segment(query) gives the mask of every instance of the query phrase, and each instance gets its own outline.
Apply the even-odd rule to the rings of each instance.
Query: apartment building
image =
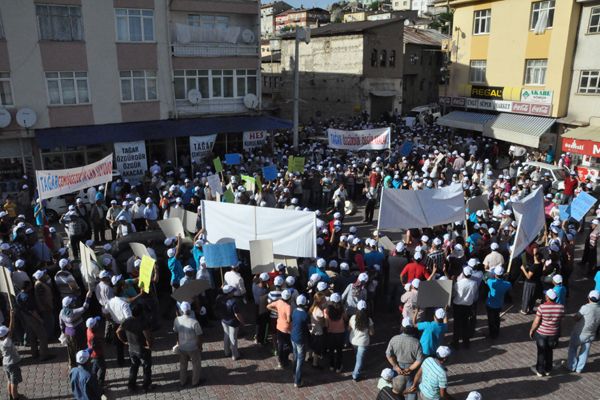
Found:
[[[418,12],[418,16],[421,17],[428,13],[429,7],[433,6],[434,0],[391,0],[393,11],[413,10]]]
[[[449,4],[454,11],[452,42],[447,46],[450,75],[448,85],[441,88],[441,103],[448,109],[455,111],[439,119],[437,123],[454,128],[481,131],[483,135],[513,144],[535,148],[558,144],[556,120],[567,115],[571,74],[580,10],[580,4],[572,0],[450,0]]]
[[[189,137],[218,133],[216,148],[234,147],[241,142],[241,131],[273,129],[290,125],[285,122],[260,116],[259,2],[255,0],[21,0],[0,2],[0,123],[0,179],[9,180],[36,169],[56,169],[74,167],[95,161],[111,153],[115,142],[143,142],[147,160],[171,161],[184,167],[189,163]]]
[[[330,19],[330,13],[326,10],[319,8],[314,8],[308,9],[301,8],[297,9],[290,9],[275,16],[275,33],[278,35],[285,32],[292,31],[299,27],[308,28],[306,27],[314,28],[329,23]]]
[[[279,14],[292,8],[292,6],[282,1],[277,1],[261,5],[260,14],[261,36],[263,38],[268,38],[272,37],[275,33],[275,16]]]

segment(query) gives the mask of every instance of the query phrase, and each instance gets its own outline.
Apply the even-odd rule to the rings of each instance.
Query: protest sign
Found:
[[[75,168],[59,170],[37,170],[36,175],[37,189],[41,200],[46,199],[70,193],[76,192],[94,186],[105,184],[112,180],[113,164],[112,160],[113,156],[112,154],[92,164]]]
[[[294,158],[293,156],[289,156],[288,159],[288,173],[292,173],[294,169],[295,166],[293,158]]]
[[[235,197],[233,193],[229,188],[228,190],[224,192],[223,197],[225,202],[228,203],[234,203],[235,199]]]
[[[215,174],[214,174],[207,176],[207,181],[212,192],[215,193],[223,194],[223,189],[221,181],[219,175]]]
[[[255,190],[255,186],[256,182],[255,178],[245,175],[241,175],[241,178],[244,182],[244,186],[247,191],[254,192]]]
[[[539,188],[521,200],[512,202],[513,211],[518,224],[511,255],[515,257],[519,256],[525,249],[528,245],[534,241],[544,226],[545,225],[544,200],[543,190]]]
[[[212,160],[215,168],[216,173],[221,173],[223,170],[222,162],[221,162],[220,158],[216,158]]]
[[[197,226],[198,215],[197,213],[185,210],[184,223],[184,227],[187,232],[193,235],[198,231]]]
[[[481,194],[483,195],[473,197],[467,200],[466,208],[468,209],[469,213],[472,213],[481,210],[488,210],[489,208],[488,197],[488,193]]]
[[[385,250],[391,251],[395,251],[395,247],[396,248],[392,241],[386,236],[382,236],[384,237],[379,238],[379,244],[384,247]]]
[[[329,146],[331,148],[355,151],[368,150],[381,150],[390,148],[391,138],[391,130],[388,126],[387,128],[380,128],[365,130],[348,131],[330,128],[327,130],[328,134]]]
[[[461,184],[454,184],[447,187],[417,191],[407,190],[383,189],[378,222],[378,229],[405,229],[431,227],[457,221],[461,221],[465,219],[463,190]]]
[[[127,179],[132,183],[137,183],[142,180],[148,168],[145,140],[139,141],[114,143],[116,167],[123,179]]]
[[[423,309],[431,307],[439,308],[443,308],[451,304],[450,303],[452,292],[452,286],[453,282],[450,280],[434,280],[430,281],[421,281],[419,285],[417,300],[417,306],[419,309]]]
[[[295,276],[299,276],[298,265],[297,259],[279,255],[274,255],[274,265],[276,265],[280,263],[284,264],[286,267],[286,274],[289,275]]]
[[[4,266],[0,266],[0,293],[7,295],[9,306],[10,304],[10,309],[13,309],[13,299],[16,295],[13,283],[11,276],[11,272]]]
[[[217,134],[201,136],[189,136],[190,156],[191,160],[199,163],[203,161],[205,158],[211,154],[216,140]]]
[[[293,157],[293,171],[303,173],[304,171],[305,162],[305,158],[303,157]]]
[[[407,117],[409,116],[403,118],[403,119],[406,126],[411,128],[415,126],[416,120],[416,118],[414,117]]]
[[[266,143],[267,135],[267,131],[248,131],[243,133],[243,146],[244,150],[250,150],[256,148],[262,147]]]
[[[241,164],[241,155],[238,153],[232,153],[228,154],[225,154],[225,162],[229,165],[237,165]]]
[[[176,207],[172,206],[168,211],[169,218],[176,218],[181,220],[183,224],[185,209],[182,207]]]
[[[585,192],[580,192],[572,201],[570,206],[571,208],[570,212],[570,216],[577,221],[581,221],[598,200],[594,197]]]
[[[257,191],[260,192],[262,192],[262,184],[261,179],[259,175],[256,175],[255,178]]]
[[[253,240],[249,242],[250,248],[250,255],[252,274],[259,274],[263,272],[268,272],[272,271],[274,267],[273,246],[273,241],[270,239],[266,239],[262,240]]]
[[[271,166],[263,167],[262,172],[263,170],[263,176],[266,181],[272,181],[277,179],[277,175],[278,173],[277,168],[273,165],[269,165]]]
[[[79,242],[80,262],[81,260],[80,269],[81,274],[83,280],[86,284],[88,288],[93,288],[96,282],[96,278],[99,273],[99,269],[97,265],[92,265],[91,254],[95,252],[83,243],[83,242]]]
[[[150,257],[150,253],[148,252],[147,247],[143,244],[134,242],[130,242],[129,245],[131,249],[135,256],[141,259],[145,256]]]
[[[568,220],[571,216],[571,210],[570,205],[560,205],[558,206],[559,210],[559,217],[561,221],[563,221]]]
[[[197,279],[193,280],[190,280],[173,292],[172,296],[170,296],[180,303],[184,301],[191,302],[195,299],[195,297],[204,292],[208,289],[210,289],[210,284],[207,280],[201,279]]]
[[[207,267],[212,268],[224,267],[228,266],[237,265],[238,260],[235,242],[231,241],[231,242],[222,243],[204,244],[203,249],[204,255]]]
[[[140,267],[139,276],[139,282],[138,286],[146,293],[149,293],[152,281],[152,275],[154,267],[156,261],[152,258],[148,256],[143,256]]]
[[[404,141],[400,149],[400,155],[403,157],[407,157],[411,152],[414,146],[413,142],[409,141]]]
[[[158,220],[158,224],[160,228],[166,237],[179,237],[177,236],[185,237],[185,234],[182,222],[179,218],[169,218],[164,220]]]

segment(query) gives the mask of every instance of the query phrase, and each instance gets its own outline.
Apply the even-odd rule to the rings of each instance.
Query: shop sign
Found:
[[[467,98],[466,101],[466,107],[471,108],[478,108],[478,99],[471,98]]]
[[[549,116],[551,113],[551,105],[541,104],[531,104],[530,113],[530,114],[534,115],[545,116]]]
[[[476,98],[482,99],[486,99],[503,100],[503,93],[504,87],[476,86],[475,85],[471,87],[471,97]]]
[[[444,96],[440,96],[439,100],[440,104],[445,105],[451,105],[451,103],[452,97]]]
[[[491,100],[483,99],[479,99],[478,102],[476,109],[477,108],[484,110],[494,110],[494,102]]]
[[[531,105],[528,103],[517,102],[513,102],[511,111],[514,113],[518,113],[529,114]]]
[[[571,138],[562,138],[562,152],[568,152],[595,157],[600,157],[600,142],[595,142],[587,140],[582,140]]]
[[[589,177],[592,181],[600,176],[600,172],[598,169],[585,167],[581,166],[577,166],[576,171],[577,169],[578,178],[582,181]]]
[[[466,103],[466,99],[463,97],[453,97],[452,100],[452,106],[463,107],[465,107]]]
[[[512,106],[512,102],[510,101],[504,101],[494,100],[494,110],[498,111],[511,112]]]
[[[553,91],[547,90],[540,90],[522,89],[521,94],[521,101],[524,102],[533,103],[548,104],[552,104]]]

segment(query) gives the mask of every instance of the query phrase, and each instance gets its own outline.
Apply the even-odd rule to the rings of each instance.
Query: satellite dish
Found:
[[[24,128],[29,128],[33,126],[37,121],[37,115],[35,111],[29,108],[22,108],[17,111],[16,117],[16,121],[18,125]]]
[[[191,89],[188,93],[188,97],[187,95],[188,100],[190,103],[195,105],[199,103],[202,98],[202,96],[199,90],[195,89]]]
[[[245,29],[242,33],[242,41],[247,44],[251,44],[255,42],[255,35],[253,31],[249,29]]]
[[[6,109],[2,108],[0,108],[0,128],[4,128],[8,126],[11,122],[11,115]]]
[[[257,96],[251,93],[244,96],[243,101],[244,104],[247,109],[249,109],[253,110],[257,108],[259,104],[259,101]]]

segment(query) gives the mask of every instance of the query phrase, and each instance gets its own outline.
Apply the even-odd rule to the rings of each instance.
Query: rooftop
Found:
[[[410,27],[404,27],[404,31],[403,40],[405,44],[412,44],[434,46],[440,47],[443,41],[449,37],[435,30],[431,29],[421,29]]]
[[[312,28],[310,33],[311,37],[330,36],[354,34],[360,33],[375,28],[395,23],[403,23],[403,18],[393,18],[393,19],[370,21],[365,21],[342,23],[333,23],[313,29]],[[282,38],[286,40],[295,38],[295,34],[284,35]]]

